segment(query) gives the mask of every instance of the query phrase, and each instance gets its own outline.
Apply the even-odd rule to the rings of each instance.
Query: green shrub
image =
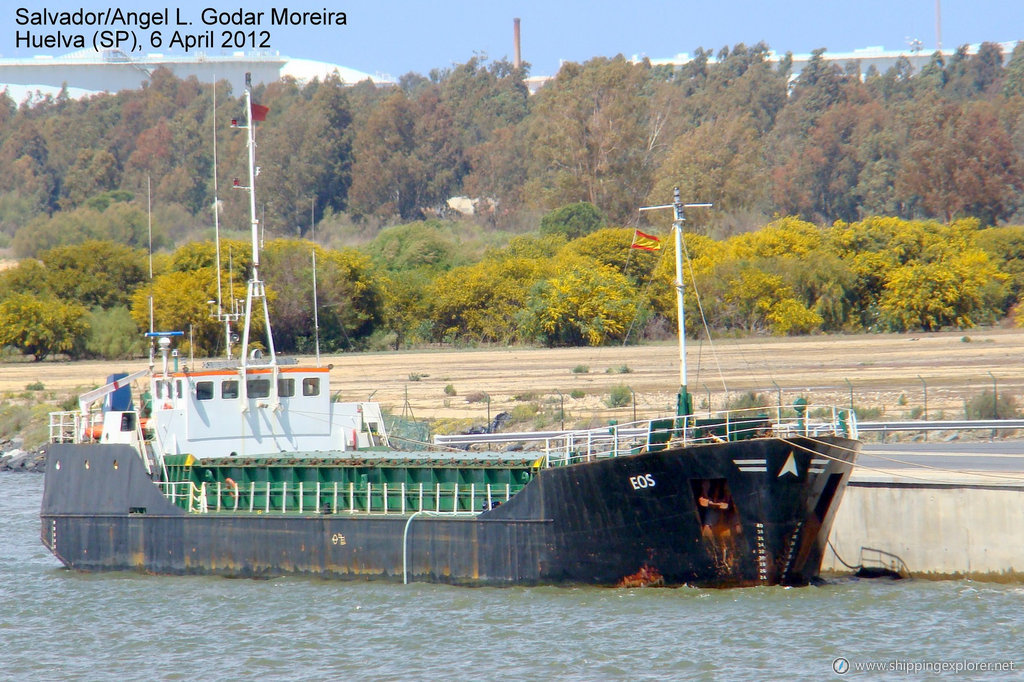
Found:
[[[581,364],[574,367],[571,371],[575,374],[584,374],[589,373],[590,370],[588,365]]]
[[[574,399],[583,399],[586,395],[586,391],[579,389],[575,389],[570,393],[570,397]]]
[[[612,387],[609,395],[605,402],[606,405],[611,408],[623,407],[631,404],[632,400],[632,392],[629,387],[623,384]]]
[[[450,396],[454,396],[458,394],[453,384],[449,383],[444,387],[444,391],[445,395]]]
[[[600,229],[606,222],[600,210],[588,202],[578,202],[558,207],[542,217],[540,225],[540,235],[561,235],[570,240],[576,239]]]
[[[999,392],[997,398],[992,391],[987,390],[965,401],[965,411],[967,419],[1011,419],[1019,416],[1019,409],[1015,397],[1005,392]]]
[[[765,395],[757,393],[753,391],[749,391],[727,401],[726,409],[731,410],[739,410],[768,407],[771,403]]]
[[[145,341],[136,324],[132,319],[126,306],[118,306],[108,310],[94,309],[90,314],[90,326],[85,345],[87,352],[91,355],[110,360],[130,359],[145,354]]]
[[[531,420],[539,414],[540,408],[537,403],[529,403],[525,404],[517,405],[511,410],[511,417],[513,422],[521,422]]]

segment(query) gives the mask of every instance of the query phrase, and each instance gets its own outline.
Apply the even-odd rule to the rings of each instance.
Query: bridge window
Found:
[[[295,380],[292,378],[278,378],[278,391],[279,397],[293,397],[295,394]]]
[[[303,396],[317,396],[320,392],[320,381],[319,377],[308,377],[303,379],[302,385]]]
[[[221,399],[237,399],[239,394],[239,382],[235,380],[221,382]]]
[[[162,399],[166,398],[168,399],[172,398],[172,384],[168,381],[158,381],[156,384],[157,398]]]
[[[183,397],[183,393],[182,380],[181,381],[180,379],[176,381],[177,397],[179,399]]]
[[[214,396],[213,381],[201,381],[196,383],[196,399],[200,401],[213,399]]]
[[[270,394],[270,387],[271,383],[269,379],[251,379],[247,381],[247,398],[267,398]]]

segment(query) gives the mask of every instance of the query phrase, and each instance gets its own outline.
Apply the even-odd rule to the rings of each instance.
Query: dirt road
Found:
[[[816,404],[849,405],[852,396],[856,407],[883,408],[887,418],[905,418],[914,410],[923,411],[926,393],[929,418],[962,418],[965,400],[993,388],[1024,403],[1024,330],[1002,329],[981,331],[907,335],[816,336],[791,339],[763,338],[690,343],[687,355],[689,387],[699,408],[718,407],[750,390],[789,404],[801,394]],[[324,357],[321,362],[332,365],[332,390],[346,400],[373,398],[394,413],[410,412],[417,418],[468,419],[482,423],[490,415],[518,408],[519,417],[538,410],[537,426],[564,406],[567,427],[633,416],[633,405],[610,411],[604,403],[613,387],[623,384],[634,392],[638,417],[670,412],[679,381],[678,350],[673,344],[632,347],[552,349],[523,348],[352,354]],[[113,363],[81,362],[7,363],[0,365],[0,392],[7,396],[23,392],[27,385],[40,382],[59,399],[102,384],[110,372],[142,369],[146,360]]]

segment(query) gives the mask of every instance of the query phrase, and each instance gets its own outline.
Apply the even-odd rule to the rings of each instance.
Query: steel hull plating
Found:
[[[850,439],[771,438],[679,448],[545,469],[507,503],[477,515],[326,514],[188,513],[163,497],[131,447],[108,445],[52,445],[41,513],[43,543],[69,568],[90,571],[129,570],[161,574],[216,574],[257,578],[293,574],[323,577],[430,581],[463,584],[648,584],[712,586],[801,585],[816,579],[832,520],[849,476],[858,444]]]

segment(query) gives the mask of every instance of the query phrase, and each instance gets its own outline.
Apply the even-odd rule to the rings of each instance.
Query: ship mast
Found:
[[[677,395],[677,417],[684,417],[693,414],[692,397],[687,388],[687,372],[685,348],[685,328],[684,289],[682,259],[682,231],[685,218],[685,208],[692,207],[711,207],[712,203],[681,203],[679,187],[675,187],[673,197],[673,204],[641,207],[639,211],[645,211],[672,208],[674,213],[673,228],[675,247],[675,269],[676,273],[675,284],[677,305],[680,381],[680,389]]]
[[[259,221],[256,216],[255,179],[259,173],[259,169],[255,164],[255,145],[252,96],[251,95],[251,75],[247,73],[244,96],[246,117],[246,126],[240,126],[236,120],[231,121],[233,126],[247,130],[248,165],[249,169],[249,186],[242,186],[236,178],[233,184],[235,188],[246,190],[249,195],[252,253],[252,275],[248,283],[246,299],[245,320],[241,352],[241,360],[243,371],[250,361],[248,348],[251,326],[252,308],[255,300],[261,301],[269,356],[267,365],[276,365],[276,355],[266,295],[265,284],[260,277]]]

